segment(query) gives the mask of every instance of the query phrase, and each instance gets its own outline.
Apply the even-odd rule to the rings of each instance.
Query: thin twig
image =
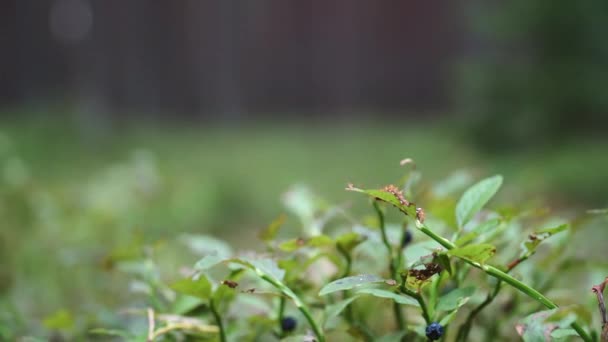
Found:
[[[592,291],[597,295],[598,305],[600,312],[602,320],[602,325],[601,342],[608,341],[608,320],[603,293],[606,286],[608,282],[608,276],[603,282],[599,284],[592,287]]]
[[[152,308],[148,308],[147,310],[148,324],[148,337],[147,341],[150,342],[154,341],[155,335],[154,337],[155,325],[154,311]]]
[[[217,326],[204,325],[200,325],[194,324],[187,322],[182,322],[178,323],[173,323],[162,328],[160,328],[154,332],[153,336],[153,340],[161,336],[162,335],[174,330],[181,330],[196,331],[196,332],[213,334],[219,332]]]

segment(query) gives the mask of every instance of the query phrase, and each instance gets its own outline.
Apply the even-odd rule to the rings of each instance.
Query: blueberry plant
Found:
[[[454,176],[434,186],[421,186],[419,172],[412,168],[400,183],[367,190],[349,183],[345,190],[368,196],[369,208],[356,217],[341,206],[330,206],[303,188],[295,188],[284,197],[285,205],[300,222],[297,229],[286,230],[286,216],[282,215],[258,234],[264,250],[253,252],[236,252],[224,242],[211,237],[185,237],[185,243],[196,248],[203,256],[193,266],[182,270],[183,279],[172,282],[162,282],[151,252],[139,267],[123,267],[145,285],[148,298],[143,306],[130,312],[142,317],[139,330],[93,329],[95,335],[119,335],[130,341],[217,340],[222,341],[383,341],[471,341],[510,340],[517,334],[525,341],[559,341],[577,338],[587,341],[599,340],[598,332],[591,328],[591,314],[580,298],[560,299],[560,307],[546,295],[569,263],[562,254],[580,219],[567,223],[542,211],[507,207],[491,210],[486,207],[502,185],[503,177],[498,175],[481,180],[463,191],[467,179]],[[601,304],[604,326],[608,326],[602,295],[603,284],[593,288]]]

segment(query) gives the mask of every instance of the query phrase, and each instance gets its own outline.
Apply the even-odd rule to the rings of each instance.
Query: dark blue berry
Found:
[[[413,238],[412,234],[409,230],[405,230],[401,243],[402,248],[404,248],[411,242]]]
[[[284,332],[290,332],[296,329],[297,323],[296,319],[290,316],[285,316],[281,321],[281,327]]]
[[[434,322],[429,325],[426,328],[425,332],[427,337],[431,340],[438,340],[442,336],[444,332],[444,328],[439,323],[435,322]]]

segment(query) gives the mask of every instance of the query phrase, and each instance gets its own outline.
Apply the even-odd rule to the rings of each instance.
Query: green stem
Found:
[[[227,341],[223,324],[221,317],[215,305],[214,300],[210,300],[210,309],[213,315],[219,330],[220,340],[221,342],[225,342]]]
[[[468,316],[465,322],[460,327],[457,334],[457,341],[467,341],[473,322],[476,316],[487,306],[495,299],[499,292],[501,287],[502,281],[499,280],[496,285],[493,291],[487,295],[486,299],[480,304],[471,311]]]
[[[280,327],[282,321],[284,317],[284,314],[286,302],[285,297],[281,296],[280,299],[279,304],[277,321],[278,321]],[[285,336],[285,332],[281,329],[278,330],[280,331],[276,334],[281,338],[283,338]]]
[[[392,247],[389,240],[387,235],[384,215],[381,208],[377,201],[373,201],[373,205],[378,217],[382,240],[387,250],[389,257],[389,267],[391,278],[396,280],[397,276],[397,270],[398,264],[400,260],[395,258]],[[393,301],[393,309],[397,326],[399,330],[404,330],[405,328],[402,310],[399,304]]]
[[[542,294],[533,288],[520,281],[497,268],[489,265],[482,264],[466,259],[461,259],[465,262],[508,284],[542,304],[549,309],[556,309],[558,306]],[[438,235],[420,222],[416,222],[418,228],[425,234],[449,250],[456,247],[452,242]],[[592,340],[586,331],[575,321],[571,326],[585,342],[591,342]]]
[[[285,297],[282,297],[281,295],[280,299],[278,315],[278,319],[279,323],[284,317],[285,305],[286,304]]]
[[[349,252],[340,244],[338,242],[337,248],[340,253],[344,258],[346,262],[345,268],[341,278],[344,278],[350,275],[352,266],[352,259]],[[348,323],[352,326],[354,326],[354,319],[353,315],[352,304],[346,307],[345,312],[345,317]],[[345,290],[343,293],[343,299],[347,299],[349,295],[349,291]]]
[[[296,306],[299,310],[304,316],[311,327],[319,342],[325,342],[325,338],[323,333],[313,318],[308,308],[304,302],[289,288],[271,277],[263,273],[257,273],[261,278],[272,285],[279,290],[285,295],[293,300]]]
[[[424,299],[420,293],[416,292],[413,291],[407,288],[406,283],[406,278],[402,276],[402,281],[400,286],[400,290],[402,293],[407,295],[417,300],[421,308],[423,316],[427,325],[431,323],[431,318],[429,314],[428,309],[424,300]]]

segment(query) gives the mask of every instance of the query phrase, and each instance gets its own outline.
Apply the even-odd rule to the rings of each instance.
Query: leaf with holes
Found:
[[[398,209],[405,214],[415,218],[416,216],[416,208],[414,204],[402,198],[396,187],[392,186],[388,186],[384,189],[377,190],[377,189],[366,190],[357,188],[349,185],[345,190],[363,193],[371,197],[388,203],[394,206]]]
[[[522,250],[521,257],[526,258],[530,256],[535,253],[537,248],[540,244],[540,243],[553,235],[564,231],[569,228],[569,224],[563,224],[553,228],[544,229],[536,232],[529,235],[528,239],[522,245]]]

